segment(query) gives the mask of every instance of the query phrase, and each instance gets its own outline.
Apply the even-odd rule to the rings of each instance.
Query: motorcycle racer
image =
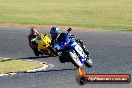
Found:
[[[60,29],[56,27],[52,27],[50,31],[51,37],[52,38],[51,43],[52,48],[57,52],[59,49],[56,45],[57,45],[58,38],[60,35]]]
[[[57,38],[59,37],[60,33],[60,29],[56,27],[52,27],[50,31],[51,37],[52,37],[51,44],[51,45],[55,45],[53,44],[57,43]]]
[[[51,37],[52,37],[51,44],[56,51],[56,52],[59,51],[59,47],[56,46],[58,39],[61,33],[60,34],[60,29],[56,27],[52,27],[50,31]],[[76,42],[80,44],[86,54],[89,55],[89,51],[85,49],[85,47],[81,39],[76,39]],[[72,30],[70,27],[69,30]]]
[[[33,28],[31,28],[30,31],[30,33],[28,37],[28,41],[31,48],[34,52],[35,55],[38,56],[39,56],[39,54],[43,55],[42,54],[39,50],[38,52],[38,47],[37,43],[36,43],[32,41],[35,37],[36,38],[37,35],[41,35],[43,33],[38,32],[37,29]]]
[[[61,63],[70,62],[76,67],[78,68],[79,67],[84,65],[85,63],[85,66],[89,67],[88,68],[92,67],[93,63],[92,64],[92,60],[89,56],[89,53],[85,48],[82,41],[81,40],[76,38],[75,36],[70,34],[70,31],[73,29],[69,28],[67,31],[67,33],[63,32],[64,33],[60,33],[59,37],[57,39],[57,47],[59,47],[58,54],[59,52],[59,60]]]

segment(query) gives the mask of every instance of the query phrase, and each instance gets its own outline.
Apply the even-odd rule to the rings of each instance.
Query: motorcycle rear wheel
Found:
[[[38,48],[34,49],[33,49],[35,56],[39,56],[39,51],[36,49]]]

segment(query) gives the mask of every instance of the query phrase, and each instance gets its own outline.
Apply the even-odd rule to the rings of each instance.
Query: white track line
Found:
[[[27,61],[34,62],[38,63],[42,65],[42,67],[31,70],[27,70],[26,72],[35,72],[45,70],[48,68],[49,69],[55,66],[52,64],[48,64],[45,62],[38,61],[30,60],[24,60]],[[17,74],[18,72],[14,73],[10,73],[4,74],[0,74],[0,76],[4,76],[13,75]],[[8,60],[9,59],[10,60],[12,58],[6,58],[0,57],[1,58],[4,60]]]
[[[5,59],[12,59],[10,58],[2,58]]]

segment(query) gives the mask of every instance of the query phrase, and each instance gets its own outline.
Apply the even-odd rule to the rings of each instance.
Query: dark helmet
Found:
[[[50,31],[51,37],[53,38],[57,38],[58,37],[60,33],[60,29],[56,27],[52,27]]]

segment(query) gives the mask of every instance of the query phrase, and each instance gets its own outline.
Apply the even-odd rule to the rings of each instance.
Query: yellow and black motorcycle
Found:
[[[37,37],[32,40],[33,41],[37,44],[38,48],[39,51],[43,54],[51,56],[56,56],[57,55],[53,48],[52,48],[50,44],[51,44],[51,39],[47,36],[49,35],[44,34],[46,35],[43,34],[39,34],[41,35],[35,36]]]

